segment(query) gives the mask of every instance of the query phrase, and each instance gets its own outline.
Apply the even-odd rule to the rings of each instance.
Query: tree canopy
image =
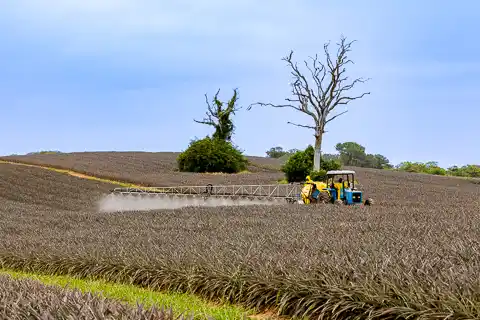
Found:
[[[349,166],[365,167],[381,169],[392,168],[392,166],[389,161],[386,157],[380,154],[367,154],[365,151],[365,147],[355,142],[345,142],[343,143],[339,143],[336,145],[336,149],[339,153],[339,157],[342,164]]]
[[[208,100],[207,94],[205,94],[205,99],[207,106],[206,116],[203,120],[199,121],[194,119],[195,122],[202,124],[208,125],[214,127],[215,130],[212,137],[215,139],[218,139],[226,141],[231,141],[232,136],[234,132],[235,127],[231,118],[233,114],[240,109],[236,105],[238,98],[238,92],[235,88],[233,95],[229,101],[225,103],[219,100],[218,96],[220,92],[220,88],[213,98],[212,105]]]
[[[292,154],[298,151],[297,149],[284,150],[283,147],[277,146],[275,147],[273,147],[266,151],[267,157],[272,158],[280,158],[286,155]]]

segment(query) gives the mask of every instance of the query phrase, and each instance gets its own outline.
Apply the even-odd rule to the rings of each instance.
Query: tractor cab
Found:
[[[327,188],[331,196],[331,203],[340,202],[347,205],[355,205],[363,203],[363,193],[355,188],[355,172],[351,170],[335,170],[327,172],[327,178],[326,182]]]

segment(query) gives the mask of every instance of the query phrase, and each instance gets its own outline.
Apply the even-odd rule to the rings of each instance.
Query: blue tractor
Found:
[[[364,200],[363,197],[363,192],[355,188],[355,171],[351,170],[335,170],[327,172],[326,189],[330,195],[330,202],[335,204],[356,205],[373,205],[373,200],[369,198]]]

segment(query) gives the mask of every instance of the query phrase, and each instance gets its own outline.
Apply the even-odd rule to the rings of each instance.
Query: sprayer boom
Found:
[[[290,203],[297,202],[300,198],[300,194],[302,187],[300,184],[287,184],[265,185],[219,185],[215,186],[210,184],[205,186],[186,186],[164,187],[121,188],[116,188],[112,190],[112,194],[147,196],[165,196],[180,197],[184,196],[195,197],[211,197],[239,199],[260,200],[277,200],[282,199]]]

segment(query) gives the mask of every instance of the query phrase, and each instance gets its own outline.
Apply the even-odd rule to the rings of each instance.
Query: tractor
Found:
[[[239,200],[250,200],[254,203],[258,203],[262,201],[266,203],[279,203],[286,202],[292,204],[304,204],[327,203],[354,205],[364,204],[369,205],[373,204],[371,199],[363,200],[363,193],[355,188],[354,171],[344,170],[338,171],[328,171],[326,177],[326,181],[314,181],[308,175],[304,184],[283,184],[261,185],[226,185],[186,186],[150,187],[139,187],[117,188],[110,190],[112,194],[117,196],[134,197],[139,197],[143,199],[147,197],[167,197],[176,199],[185,198],[194,198],[198,200],[207,200],[212,198],[229,199],[235,202]]]
[[[326,181],[313,181],[308,175],[302,190],[301,195],[303,203],[307,204],[316,203],[328,203],[350,205],[372,205],[373,203],[372,199],[363,200],[363,192],[355,188],[355,172],[351,170],[335,170],[333,171],[328,171],[326,175]]]

